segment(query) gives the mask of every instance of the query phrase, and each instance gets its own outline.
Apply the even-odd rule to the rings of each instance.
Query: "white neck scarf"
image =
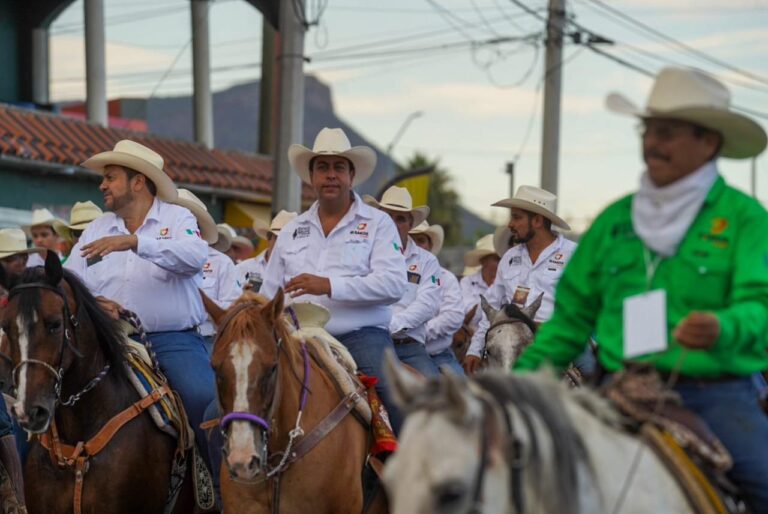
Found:
[[[691,174],[664,187],[655,186],[645,171],[641,177],[639,190],[632,198],[632,221],[634,230],[647,247],[664,257],[675,255],[679,245],[704,202],[709,191],[717,179],[718,172],[714,161],[710,161]]]

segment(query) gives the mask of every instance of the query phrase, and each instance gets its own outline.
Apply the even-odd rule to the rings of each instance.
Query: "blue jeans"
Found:
[[[388,331],[377,327],[364,327],[358,330],[344,334],[335,336],[349,351],[356,363],[359,371],[369,376],[376,377],[378,382],[375,388],[384,406],[387,410],[392,427],[395,434],[399,433],[404,418],[398,407],[394,404],[386,378],[383,373],[384,353],[387,347],[395,352],[395,347]]]
[[[439,376],[439,370],[428,354],[425,345],[418,342],[414,341],[403,343],[395,344],[395,350],[400,361],[414,368],[426,377]]]
[[[14,430],[13,423],[8,411],[4,396],[0,393],[0,437],[7,436],[5,435],[13,434]]]
[[[768,513],[768,417],[758,404],[758,391],[751,376],[722,382],[699,382],[683,383],[675,386],[675,390],[681,395],[685,406],[693,411],[703,419],[732,455],[734,464],[728,476],[739,488],[746,502],[754,513]]]
[[[202,336],[192,330],[182,332],[159,332],[147,334],[160,365],[171,386],[180,396],[190,424],[194,430],[199,451],[210,467],[210,462],[205,434],[199,425],[203,420],[205,410],[215,398],[215,379],[208,354],[205,348]]]
[[[209,454],[216,505],[221,506],[220,481],[220,473],[223,455],[222,452],[224,441],[221,429],[218,426],[213,428],[208,432],[207,441],[207,446]],[[218,399],[214,399],[205,410],[204,417],[205,422],[221,417],[221,410],[218,403]]]
[[[451,348],[449,348],[439,353],[430,355],[431,359],[441,372],[443,371],[442,367],[447,367],[455,374],[459,376],[464,375],[464,371]]]
[[[213,347],[215,336],[211,335],[212,336],[202,336],[204,344],[204,346],[209,356],[212,355]]]

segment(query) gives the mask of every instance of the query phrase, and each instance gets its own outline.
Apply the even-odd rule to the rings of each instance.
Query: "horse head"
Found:
[[[224,460],[231,477],[242,480],[251,480],[266,470],[268,456],[267,445],[273,411],[279,402],[278,374],[279,348],[287,334],[282,318],[284,299],[283,293],[280,289],[271,302],[259,295],[246,292],[226,312],[211,302],[205,302],[206,308],[219,329],[212,356],[212,363],[216,376],[218,397],[222,412],[221,424],[225,440],[223,448]]]
[[[44,432],[48,429],[60,393],[62,376],[72,363],[76,352],[66,350],[72,348],[73,318],[69,315],[76,310],[72,292],[63,277],[63,271],[58,256],[53,252],[48,252],[44,268],[28,268],[22,276],[10,276],[0,271],[0,284],[10,291],[8,304],[3,313],[2,326],[13,366],[12,377],[17,389],[17,399],[12,409],[23,428],[34,433]]]
[[[493,493],[499,479],[503,482],[504,464],[502,440],[484,405],[470,390],[466,379],[450,374],[424,381],[419,380],[405,370],[390,354],[386,359],[385,371],[394,399],[407,415],[403,430],[400,435],[398,451],[389,458],[384,471],[384,482],[389,494],[392,511],[401,514],[426,514],[474,512],[473,508],[480,498],[484,498],[487,509],[482,512],[506,512],[505,498]],[[499,502],[498,508],[491,508],[493,504]]]
[[[458,360],[462,362],[469,347],[474,331],[471,323],[477,311],[478,305],[474,305],[465,315],[463,323],[459,330],[454,334],[452,342],[452,349]]]
[[[509,370],[523,350],[532,343],[535,330],[534,317],[542,302],[543,292],[528,306],[521,309],[514,304],[505,304],[498,310],[493,308],[481,294],[481,306],[491,325],[486,334],[486,350],[488,357],[488,366]]]

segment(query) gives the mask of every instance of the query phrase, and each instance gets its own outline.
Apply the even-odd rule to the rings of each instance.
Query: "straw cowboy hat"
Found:
[[[45,253],[47,249],[36,247],[27,248],[27,237],[23,230],[15,228],[0,229],[0,259],[12,256],[18,254],[41,253]]]
[[[186,189],[179,188],[178,191],[178,196],[176,200],[171,202],[187,209],[192,212],[196,219],[201,233],[202,239],[206,241],[209,245],[213,245],[218,241],[219,235],[215,221],[208,212],[205,204],[191,192]]]
[[[474,267],[479,266],[482,259],[490,255],[496,255],[501,256],[495,248],[494,241],[494,234],[487,234],[479,239],[476,243],[474,249],[467,252],[464,257],[464,264],[468,267]]]
[[[57,219],[47,208],[42,208],[32,210],[32,219],[30,223],[21,226],[22,230],[29,236],[31,228],[35,226],[51,226],[53,229],[57,223],[61,223],[61,220]]]
[[[537,214],[541,215],[550,220],[552,224],[565,230],[570,230],[570,226],[561,218],[555,214],[557,201],[557,197],[553,194],[545,190],[532,186],[523,185],[519,187],[514,197],[498,201],[493,206],[512,208],[517,208]]]
[[[670,118],[689,122],[720,133],[723,138],[723,145],[720,152],[721,156],[739,159],[752,157],[761,153],[765,149],[768,139],[763,128],[753,120],[732,110],[730,105],[731,95],[725,85],[711,76],[698,70],[668,67],[661,70],[657,76],[644,110],[638,107],[626,97],[617,93],[611,93],[606,98],[606,107],[613,112],[644,118]]]
[[[444,231],[442,226],[436,224],[430,225],[425,221],[424,221],[412,229],[408,234],[424,234],[428,236],[432,244],[432,247],[430,251],[433,255],[438,255],[442,248],[444,243]]]
[[[363,195],[363,201],[367,204],[378,209],[383,209],[400,212],[408,212],[412,214],[413,218],[413,226],[415,227],[425,221],[429,214],[430,210],[428,206],[413,207],[412,202],[412,198],[409,192],[406,188],[396,186],[392,186],[385,191],[380,202],[370,195]]]
[[[215,250],[223,253],[229,250],[235,237],[238,236],[232,227],[225,223],[215,225],[218,233],[218,238],[215,244],[211,245]]]
[[[53,225],[54,230],[63,238],[69,241],[73,241],[72,231],[82,231],[93,221],[103,215],[103,211],[92,201],[76,202],[70,211],[70,222],[68,224],[60,220],[56,220]]]
[[[267,226],[260,220],[255,220],[253,228],[258,237],[262,239],[267,239],[267,234],[270,233],[277,236],[282,228],[289,222],[298,216],[297,212],[292,212],[281,210],[272,220],[271,224]]]
[[[316,137],[312,150],[299,144],[292,144],[288,150],[289,162],[304,183],[310,183],[309,162],[315,157],[323,155],[344,157],[350,160],[354,166],[355,174],[352,186],[356,186],[366,181],[373,173],[377,160],[376,153],[370,148],[366,146],[360,146],[352,147],[348,138],[341,128],[325,128],[321,130]]]
[[[163,170],[164,160],[158,153],[138,143],[128,140],[121,140],[115,146],[113,150],[100,153],[90,158],[81,164],[83,167],[103,173],[106,166],[113,165],[120,165],[138,172],[144,175],[153,182],[157,190],[157,198],[167,202],[174,202],[178,195],[175,185],[168,175]]]

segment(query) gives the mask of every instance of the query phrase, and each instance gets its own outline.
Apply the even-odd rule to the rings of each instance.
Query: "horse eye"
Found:
[[[439,511],[453,507],[465,497],[466,493],[466,487],[461,481],[450,481],[439,485],[435,489],[435,498],[436,506]]]
[[[62,327],[62,325],[61,321],[56,320],[58,321],[55,321],[45,322],[45,326],[47,330],[50,334],[54,334],[60,331]]]

